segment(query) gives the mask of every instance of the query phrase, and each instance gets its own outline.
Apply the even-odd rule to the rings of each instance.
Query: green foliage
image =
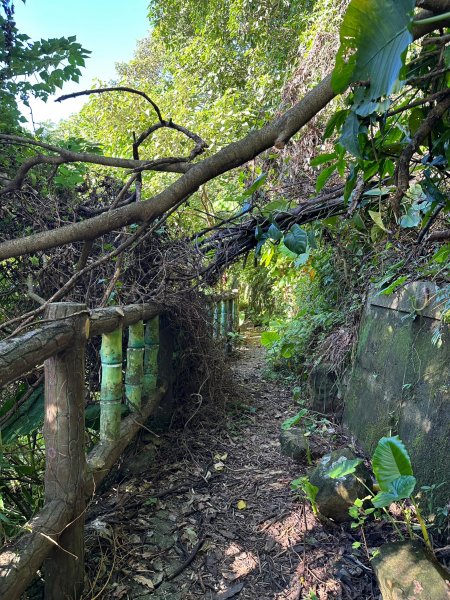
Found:
[[[308,409],[303,409],[300,411],[294,416],[287,419],[282,423],[281,428],[283,430],[287,430],[299,424],[302,420],[308,413]]]
[[[378,508],[386,507],[393,503],[406,498],[409,498],[413,492],[416,484],[416,480],[414,476],[408,476],[401,476],[391,482],[386,486],[386,490],[378,493],[372,500],[374,506]]]
[[[411,26],[415,0],[379,0],[375,2],[368,0],[351,0],[340,29],[341,44],[336,59],[336,64],[332,77],[332,85],[336,92],[343,92],[351,83],[366,82],[355,94],[355,111],[364,116],[373,111],[373,102],[384,96],[391,94],[398,79],[403,63],[404,52],[412,41]]]
[[[381,490],[385,490],[393,481],[402,476],[412,476],[412,470],[411,462],[407,451],[403,443],[397,435],[392,437],[384,437],[380,439],[376,448],[372,459],[374,472],[376,478]]]
[[[30,97],[40,98],[44,101],[67,81],[78,81],[83,66],[90,52],[77,43],[75,36],[64,37],[33,41],[24,33],[19,33],[14,20],[14,3],[10,0],[2,0],[0,6],[0,131],[5,132],[14,131],[25,119],[21,116],[17,104],[17,98],[27,107]]]
[[[288,233],[284,237],[283,243],[288,249],[295,254],[299,255],[305,253],[307,249],[308,245],[308,237],[306,232],[298,225],[294,224],[290,229]]]
[[[316,497],[319,490],[317,486],[314,486],[309,480],[307,476],[293,480],[291,483],[291,489],[295,492],[302,492],[305,497],[311,504],[312,509],[314,514],[316,515],[318,514],[318,510],[316,501]]]
[[[18,409],[14,411],[8,420],[2,423],[1,432],[1,439],[4,444],[8,444],[12,443],[19,437],[29,435],[36,431],[42,426],[44,417],[44,391],[43,384],[35,389],[25,402],[21,403],[21,398],[26,390],[25,386],[18,395],[11,398],[0,407],[0,418],[13,408],[17,404],[19,404]]]
[[[337,461],[331,469],[327,471],[327,476],[333,479],[338,479],[346,476],[355,472],[356,468],[362,461],[362,459],[345,459]]]

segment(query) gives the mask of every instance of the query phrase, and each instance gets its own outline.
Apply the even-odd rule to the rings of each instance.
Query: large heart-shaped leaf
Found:
[[[332,86],[336,93],[341,93],[353,82],[369,82],[364,94],[365,100],[369,102],[391,93],[398,78],[403,64],[403,55],[413,38],[410,29],[416,0],[351,0],[346,12],[340,31],[340,45],[332,78]]]
[[[344,477],[349,474],[354,473],[357,467],[362,461],[362,459],[346,459],[343,456],[341,459],[334,463],[330,469],[326,472],[326,476],[333,479],[339,479]]]
[[[387,490],[379,492],[372,500],[373,505],[377,508],[381,508],[389,506],[392,503],[410,497],[416,485],[416,480],[414,476],[410,475],[404,475],[396,479],[390,483]]]
[[[298,224],[294,224],[284,238],[284,244],[288,249],[296,254],[302,254],[306,251],[308,244],[308,238],[307,234]]]
[[[372,461],[373,470],[381,491],[389,492],[391,483],[403,476],[412,476],[413,474],[410,458],[406,449],[403,443],[397,435],[392,437],[384,437],[380,439],[374,453]]]

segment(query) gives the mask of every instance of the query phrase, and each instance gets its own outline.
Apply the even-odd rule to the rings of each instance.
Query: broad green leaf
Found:
[[[407,275],[396,278],[390,285],[383,289],[377,294],[382,295],[388,295],[392,293],[406,281],[407,281],[408,277]]]
[[[380,212],[377,212],[369,210],[368,213],[371,218],[379,228],[386,232],[388,232],[388,230],[385,226]]]
[[[381,508],[389,506],[392,503],[407,498],[409,498],[414,490],[416,483],[415,477],[411,475],[403,475],[392,481],[389,485],[386,491],[379,492],[372,500],[373,505],[377,508]]]
[[[318,487],[313,485],[309,480],[308,477],[301,477],[291,482],[291,488],[293,491],[302,490],[305,494],[309,501],[314,503],[318,492]]]
[[[349,474],[354,473],[357,467],[362,461],[362,459],[346,459],[342,456],[342,460],[338,460],[325,474],[330,478],[335,479],[339,479],[344,477]]]
[[[411,32],[412,15],[415,5],[415,0],[351,0],[340,29],[340,46],[332,76],[332,87],[336,93],[342,93],[352,82],[370,82],[364,93],[366,101],[371,101],[390,94],[399,77],[403,62],[403,55],[413,38]]]
[[[408,210],[406,214],[401,217],[400,222],[400,226],[403,228],[410,228],[417,227],[421,221],[421,214],[419,210],[417,210],[417,205],[413,204]]]
[[[342,126],[346,119],[349,112],[346,108],[345,110],[340,110],[335,112],[330,118],[326,126],[325,131],[323,135],[324,140],[328,139],[334,132],[339,130]]]
[[[338,155],[334,152],[335,153],[327,153],[321,154],[310,160],[310,165],[314,167],[318,166],[336,159]]]
[[[408,476],[413,475],[412,467],[408,453],[403,443],[397,435],[392,437],[384,437],[380,439],[374,453],[372,461],[373,470],[381,491],[389,491],[389,484],[402,476]]]
[[[279,228],[274,224],[271,224],[267,232],[269,237],[270,238],[276,241],[279,241],[282,237],[283,235]]]
[[[300,411],[294,416],[290,418],[289,418],[282,423],[281,428],[283,430],[287,430],[294,426],[298,424],[308,412],[307,408]]]
[[[440,264],[444,263],[449,259],[450,255],[450,243],[448,243],[443,246],[433,255],[432,260],[434,262],[438,264]]]
[[[267,178],[267,173],[262,173],[251,185],[243,194],[243,197],[247,197],[250,196],[262,186],[265,182]]]
[[[286,212],[289,207],[289,201],[282,199],[278,199],[280,200],[275,200],[265,205],[262,209],[262,214],[267,217],[271,216],[274,212],[276,214],[282,212]]]
[[[44,419],[44,391],[43,386],[39,386],[8,420],[3,426],[2,431],[2,438],[4,443],[9,443],[16,439],[20,436],[24,436],[41,427]]]
[[[294,224],[284,238],[284,244],[288,249],[296,254],[302,254],[306,251],[308,244],[308,238],[306,232],[299,227],[301,226]]]
[[[391,192],[390,188],[384,187],[380,187],[382,188],[376,187],[378,188],[373,188],[369,190],[365,191],[363,195],[371,197],[376,196],[378,197],[387,195]]]
[[[336,164],[332,164],[321,171],[321,172],[318,176],[316,182],[316,192],[319,193],[325,185],[328,180],[336,170]]]
[[[341,135],[339,139],[339,143],[351,154],[357,158],[362,158],[361,148],[359,143],[360,123],[358,117],[354,112],[350,112],[342,128]]]
[[[272,346],[275,343],[280,339],[280,336],[278,332],[274,331],[266,331],[261,334],[261,342],[263,346],[268,347]]]

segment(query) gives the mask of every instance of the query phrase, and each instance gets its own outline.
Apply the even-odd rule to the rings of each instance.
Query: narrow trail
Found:
[[[282,422],[298,410],[290,390],[265,378],[264,350],[259,346],[259,338],[255,335],[247,337],[247,344],[232,363],[237,381],[245,388],[245,404],[232,405],[225,423],[207,428],[201,424],[186,431],[172,431],[160,437],[145,431],[125,461],[111,486],[90,509],[87,521],[87,547],[88,569],[91,591],[85,598],[175,600],[192,600],[202,598],[213,600],[283,600],[341,598],[376,599],[378,595],[369,568],[352,557],[353,532],[348,528],[323,526],[313,515],[308,505],[296,499],[290,490],[290,481],[306,473],[307,467],[281,455],[278,438]],[[328,439],[324,452],[333,449]],[[337,433],[335,445],[343,445]]]

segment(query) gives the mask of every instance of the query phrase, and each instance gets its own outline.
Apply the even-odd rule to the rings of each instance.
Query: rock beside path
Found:
[[[440,565],[432,555],[420,542],[404,541],[385,544],[379,548],[379,553],[371,562],[384,600],[450,600],[450,573]]]
[[[372,479],[370,473],[366,467],[361,463],[356,468],[355,474],[351,474],[335,479],[330,478],[327,474],[336,464],[347,459],[354,459],[357,457],[348,449],[341,449],[335,451],[328,455],[322,457],[317,466],[312,472],[309,477],[310,482],[318,488],[316,499],[317,508],[322,515],[338,523],[347,522],[351,520],[348,510],[354,503],[357,498],[363,498],[368,495],[368,491],[358,479],[364,482],[367,487],[371,488],[372,484]]]
[[[279,440],[281,448],[281,453],[285,456],[292,458],[295,462],[307,462],[308,458],[308,454],[312,459],[318,456],[320,452],[318,446],[310,436],[305,436],[304,431],[300,428],[291,428],[280,433]]]

